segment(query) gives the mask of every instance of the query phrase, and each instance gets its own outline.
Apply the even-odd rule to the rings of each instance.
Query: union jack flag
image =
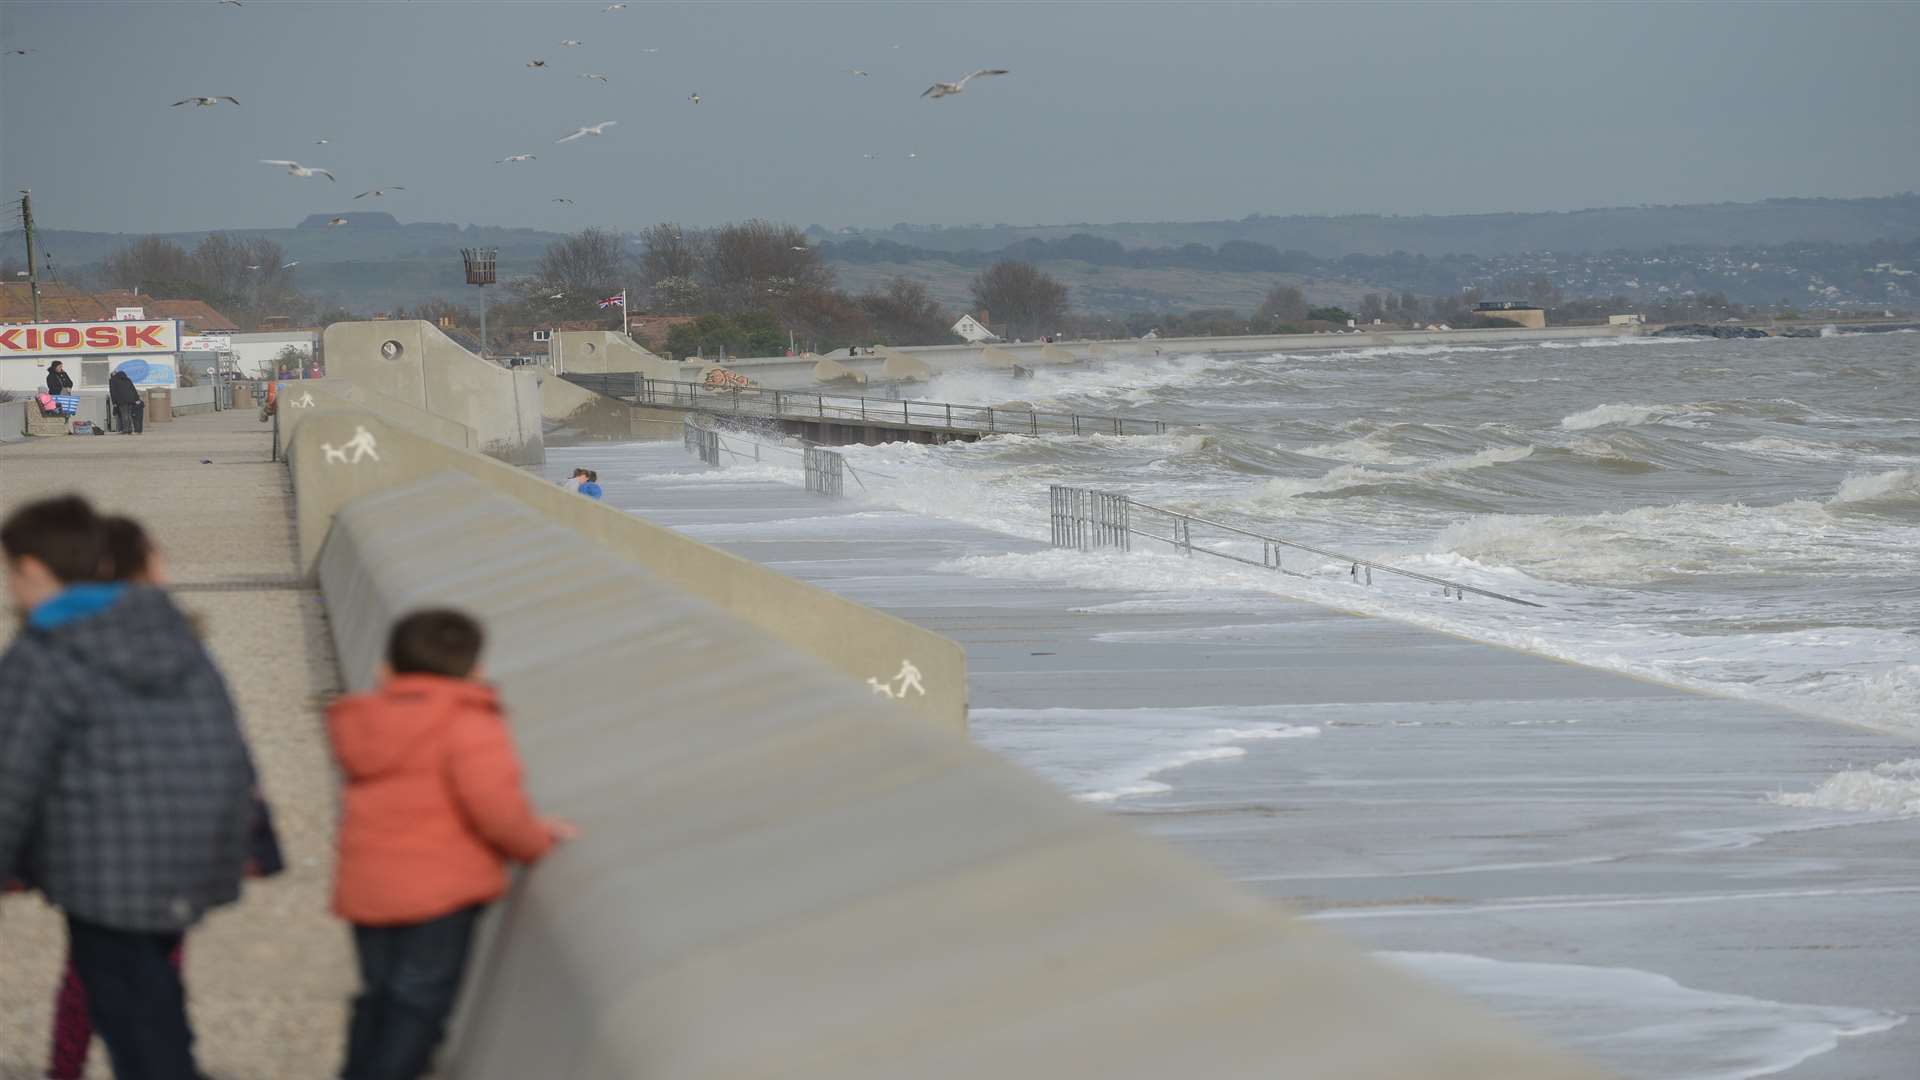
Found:
[[[624,308],[626,300],[624,291],[619,294],[602,299],[598,303],[598,307],[602,309],[618,306]]]

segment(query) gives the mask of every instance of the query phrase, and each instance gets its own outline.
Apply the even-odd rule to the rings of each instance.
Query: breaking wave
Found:
[[[1879,764],[1868,768],[1842,771],[1828,778],[1811,792],[1774,794],[1768,800],[1779,805],[1798,808],[1901,815],[1905,816],[1920,815],[1920,758],[1911,758],[1900,761]]]

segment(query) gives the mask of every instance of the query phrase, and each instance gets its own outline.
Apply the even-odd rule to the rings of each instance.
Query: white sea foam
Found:
[[[1920,469],[1901,469],[1877,474],[1851,477],[1845,480],[1828,504],[1837,506],[1920,502]]]
[[[1559,425],[1562,430],[1581,431],[1607,426],[1636,426],[1687,418],[1695,414],[1693,408],[1685,405],[1602,404],[1564,417]]]
[[[1911,816],[1920,814],[1920,757],[1884,763],[1864,769],[1844,770],[1828,778],[1810,792],[1780,793],[1769,796],[1769,801],[1789,807]]]
[[[1472,997],[1558,1044],[1629,1077],[1651,1080],[1742,1080],[1779,1073],[1835,1048],[1842,1039],[1886,1031],[1906,1021],[1902,1014],[1862,1008],[1795,1004],[1688,987],[1664,975],[1631,968],[1496,960],[1454,953],[1386,952],[1374,954],[1414,974]]]
[[[1418,463],[1422,458],[1395,452],[1392,448],[1390,437],[1383,432],[1375,431],[1356,438],[1338,442],[1309,446],[1297,452],[1301,454],[1366,465],[1409,465]]]
[[[978,708],[970,712],[971,733],[979,742],[1028,766],[1082,801],[1100,803],[1169,792],[1173,787],[1162,777],[1169,772],[1201,763],[1233,760],[1247,756],[1246,743],[1317,737],[1318,726],[1284,723],[1278,718],[1289,713],[1286,707],[1194,707],[1186,708],[1092,709],[1066,708],[1030,709]]]
[[[1412,468],[1398,471],[1384,471],[1360,465],[1343,465],[1315,478],[1278,477],[1267,482],[1261,489],[1261,496],[1285,499],[1307,494],[1324,493],[1389,484],[1423,483],[1458,473],[1524,460],[1533,454],[1534,446],[1492,447],[1475,453],[1430,461]]]

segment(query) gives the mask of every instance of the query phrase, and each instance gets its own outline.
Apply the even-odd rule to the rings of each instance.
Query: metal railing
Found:
[[[737,460],[763,461],[762,451],[801,457],[803,470],[809,468],[810,455],[817,453],[831,456],[838,463],[821,467],[833,470],[836,476],[830,494],[841,495],[844,491],[844,476],[851,476],[863,491],[866,486],[859,473],[838,453],[814,445],[801,449],[761,442],[743,433],[715,428],[690,412],[683,420],[683,442],[688,451],[699,455],[704,463],[717,466],[724,464],[721,455],[728,455]],[[867,474],[895,478],[888,474],[867,469]],[[814,490],[809,477],[809,490]]]
[[[841,497],[844,492],[844,458],[839,453],[815,447],[807,447],[803,453],[803,464],[807,490],[832,497]]]
[[[782,420],[847,422],[975,434],[1105,434],[1128,435],[1165,433],[1164,421],[899,399],[865,397],[756,387],[734,388],[710,387],[701,383],[651,379],[636,373],[607,374],[567,374],[562,377],[587,389],[638,404],[692,410],[712,414]]]
[[[1537,609],[1544,605],[1497,592],[1375,562],[1135,500],[1120,494],[1051,484],[1050,493],[1053,546],[1089,550],[1104,548],[1130,549],[1130,537],[1139,536],[1164,542],[1189,556],[1198,553],[1302,577],[1309,576],[1282,566],[1282,550],[1304,551],[1349,566],[1349,576],[1357,583],[1372,584],[1374,571],[1441,586],[1442,596],[1461,600],[1469,593]],[[1195,525],[1261,544],[1261,560],[1194,541],[1193,530]],[[1170,523],[1167,536],[1133,527],[1134,509],[1160,515]]]

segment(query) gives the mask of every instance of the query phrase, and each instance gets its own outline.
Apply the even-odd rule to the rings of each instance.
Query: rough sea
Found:
[[[1348,562],[1288,550],[1283,574],[1205,556],[1091,561],[1062,551],[981,556],[952,568],[969,573],[1214,597],[1238,591],[1304,598],[1676,685],[1763,701],[1851,724],[1920,734],[1920,333],[1904,331],[1743,340],[1612,338],[1532,344],[1394,346],[1254,355],[1186,354],[1038,370],[1030,380],[983,372],[940,376],[919,395],[931,400],[1034,407],[1167,420],[1164,436],[1003,438],[969,444],[848,447],[848,457],[886,503],[1029,537],[1046,537],[1049,483],[1117,491],[1147,503],[1533,601],[1528,609],[1477,596],[1442,602],[1436,586],[1383,574],[1357,588]],[[1906,774],[1842,777],[1820,796],[1837,808],[1920,809],[1920,762]],[[1195,527],[1194,542],[1260,561],[1262,544]],[[1136,507],[1133,525],[1166,536],[1168,522]],[[1174,549],[1136,537],[1135,552]]]

